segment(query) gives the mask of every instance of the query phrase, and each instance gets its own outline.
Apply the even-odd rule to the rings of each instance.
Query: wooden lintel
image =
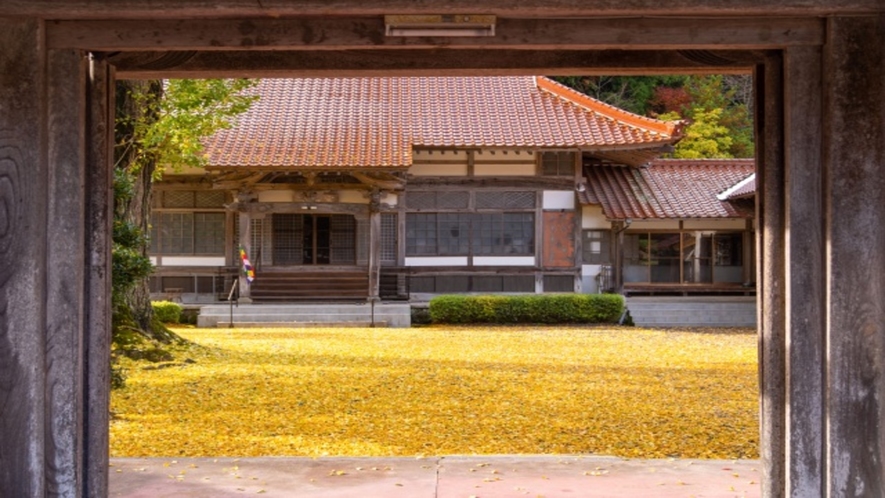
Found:
[[[55,21],[47,24],[47,42],[51,48],[73,48],[92,51],[166,51],[199,50],[231,51],[239,50],[329,50],[366,49],[428,49],[440,47],[478,49],[610,49],[627,45],[639,49],[760,49],[804,45],[821,45],[825,39],[823,19],[794,17],[719,19],[678,18],[560,19],[498,19],[495,37],[386,37],[383,17],[376,16],[351,18],[306,18],[238,20],[220,19],[100,21]]]
[[[312,213],[333,214],[366,214],[368,211],[368,204],[342,203],[303,202],[293,203],[254,203],[242,203],[236,206],[236,210],[241,212],[262,213],[301,213],[308,214]]]
[[[596,75],[700,74],[748,73],[763,55],[755,51],[737,51],[607,50],[482,50],[470,49],[454,50],[445,48],[429,50],[408,49],[323,51],[265,51],[261,52],[231,51],[199,52],[130,52],[111,55],[108,61],[115,66],[119,79],[185,78],[189,77],[212,78],[247,76],[256,78],[287,77],[320,77],[434,75]]]
[[[315,0],[154,0],[147,2],[140,0],[4,0],[0,5],[0,16],[31,17],[46,19],[129,19],[262,18],[281,18],[299,16],[382,16],[388,14],[494,14],[501,18],[547,17],[552,18],[650,16],[770,16],[797,15],[822,16],[844,13],[858,14],[881,12],[882,6],[880,0],[810,0],[782,2],[761,2],[757,0],[671,0],[667,2],[625,2],[621,0],[556,0],[538,1],[486,0],[480,3],[473,0],[449,0],[445,2],[416,2],[412,0],[389,0],[368,2],[355,0],[331,0],[319,2]]]
[[[551,177],[409,177],[407,184],[409,188],[421,188],[432,187],[436,189],[459,189],[481,187],[521,188],[570,189],[575,187],[573,178]]]
[[[212,186],[213,189],[220,190],[236,190],[246,188],[251,188],[257,184],[262,179],[267,175],[263,172],[258,172],[256,173],[251,173],[246,175],[233,173],[225,173],[214,179]]]
[[[405,182],[401,179],[387,173],[373,174],[358,172],[352,172],[350,175],[359,180],[368,186],[388,190],[400,190],[404,188]]]

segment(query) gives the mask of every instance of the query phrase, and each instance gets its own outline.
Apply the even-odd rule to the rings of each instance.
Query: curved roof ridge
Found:
[[[681,137],[684,125],[683,121],[663,121],[639,115],[616,107],[593,98],[543,76],[535,76],[535,84],[541,90],[546,91],[573,104],[594,112],[610,117],[627,125],[646,128],[653,132],[673,138]]]

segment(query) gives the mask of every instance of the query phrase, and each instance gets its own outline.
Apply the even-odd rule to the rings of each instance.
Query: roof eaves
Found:
[[[755,173],[753,173],[748,176],[739,182],[722,192],[717,195],[717,199],[721,201],[727,201],[731,194],[737,191],[741,188],[746,185],[750,182],[755,180]]]
[[[535,83],[537,88],[585,109],[613,119],[629,126],[647,129],[653,133],[664,136],[668,139],[681,138],[682,129],[685,123],[678,121],[662,121],[637,115],[602,102],[569,88],[543,76],[535,76]]]

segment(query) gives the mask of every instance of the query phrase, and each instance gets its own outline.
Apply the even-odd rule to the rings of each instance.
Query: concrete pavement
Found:
[[[505,456],[453,456],[416,458],[394,457],[375,458],[339,457],[316,458],[294,457],[229,458],[113,458],[110,469],[110,497],[159,498],[173,497],[220,498],[257,495],[273,497],[322,498],[444,498],[582,497],[727,498],[753,498],[761,496],[761,469],[759,461],[685,460],[638,460],[592,456],[509,455]]]

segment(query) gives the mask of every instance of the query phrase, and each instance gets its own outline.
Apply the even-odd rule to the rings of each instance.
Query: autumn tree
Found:
[[[202,139],[230,126],[234,118],[248,109],[255,97],[246,95],[242,92],[254,84],[251,80],[237,79],[217,80],[121,81],[117,83],[114,184],[113,267],[113,321],[115,342],[125,336],[129,342],[133,334],[161,343],[168,343],[178,338],[154,318],[150,304],[148,278],[152,268],[148,257],[150,212],[153,182],[159,179],[167,168],[202,167],[207,162],[202,147]]]

